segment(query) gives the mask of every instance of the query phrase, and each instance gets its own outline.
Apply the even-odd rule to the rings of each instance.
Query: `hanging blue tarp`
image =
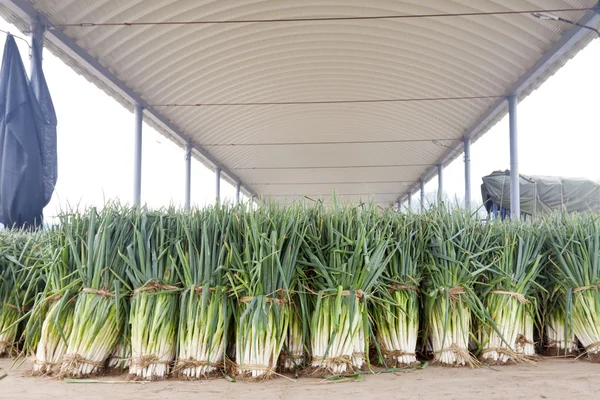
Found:
[[[58,173],[57,162],[57,118],[52,100],[42,67],[42,56],[43,42],[32,45],[32,61],[33,59],[31,74],[31,86],[38,101],[39,106],[43,119],[40,128],[40,151],[42,163],[44,190],[44,207],[50,202],[57,180]]]
[[[7,35],[0,75],[0,220],[7,227],[32,227],[42,224],[42,210],[49,201],[56,182],[56,117],[41,68],[33,68],[35,84],[30,84],[21,57],[14,39],[11,35]],[[34,93],[34,86],[42,101],[41,107]]]

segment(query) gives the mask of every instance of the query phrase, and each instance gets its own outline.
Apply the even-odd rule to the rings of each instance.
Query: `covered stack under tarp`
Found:
[[[537,215],[549,213],[556,210],[584,213],[589,212],[600,212],[600,182],[583,178],[570,178],[546,176],[534,176],[520,175],[520,191],[521,213],[529,215]],[[510,171],[496,171],[489,175],[482,178],[483,182],[481,187],[483,202],[488,212],[492,211],[494,205],[501,209],[510,210]]]

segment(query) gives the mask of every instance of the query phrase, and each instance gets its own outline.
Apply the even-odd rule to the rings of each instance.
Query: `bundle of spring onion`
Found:
[[[558,285],[552,283],[545,302],[543,323],[545,339],[545,353],[550,356],[569,356],[577,353],[580,348],[572,328],[572,321],[567,318],[566,309],[566,299],[564,294]]]
[[[290,313],[287,333],[283,349],[280,355],[280,369],[284,372],[292,372],[301,369],[305,363],[305,355],[307,352],[306,340],[308,337],[308,331],[309,327],[307,321],[309,320],[310,312],[306,293],[301,285],[299,278],[296,282],[296,287],[292,289],[292,293],[290,304]]]
[[[225,278],[228,248],[227,242],[230,237],[231,211],[218,204],[216,206],[200,211],[196,211],[180,219],[185,239],[178,243],[177,248],[181,265],[181,276],[184,289],[181,295],[179,327],[179,351],[176,369],[183,376],[195,379],[206,377],[225,367],[225,352],[227,348],[228,331],[231,321],[232,308],[228,282]]]
[[[99,213],[93,208],[86,215],[74,214],[72,223],[64,226],[67,241],[83,286],[76,299],[71,333],[68,339],[68,346],[62,362],[60,375],[79,377],[100,372],[119,339],[125,322],[125,311],[122,299],[125,294],[121,284],[125,281],[125,264],[120,254],[125,252],[126,248],[131,242],[132,232],[131,211],[117,206],[108,206]],[[82,233],[78,227],[83,224],[88,226],[87,232]]]
[[[315,207],[308,227],[302,265],[308,272],[305,278],[305,284],[313,294],[314,307],[310,321],[311,345],[312,359],[311,366],[318,372],[340,374],[352,369],[361,369],[367,360],[366,356],[369,347],[370,327],[368,322],[367,305],[374,287],[389,261],[388,248],[390,242],[389,235],[389,219],[384,218],[377,209],[371,206],[351,207],[341,206],[336,201],[331,209],[326,209],[323,205]]]
[[[234,313],[236,332],[236,359],[239,374],[256,379],[266,379],[275,372],[288,330],[291,310],[291,288],[295,287],[296,271],[296,262],[303,239],[306,222],[296,206],[278,210],[273,204],[254,211],[242,208],[236,209],[232,217],[230,249],[228,255],[230,262],[228,273],[238,303]]]
[[[44,267],[44,273],[46,277],[46,285],[34,307],[32,315],[27,324],[25,342],[30,351],[36,353],[33,368],[34,373],[50,374],[59,372],[62,360],[67,348],[67,340],[71,333],[75,303],[74,295],[79,291],[81,281],[77,274],[72,253],[66,238],[65,231],[61,228],[54,228],[49,232],[52,239],[49,244],[54,248],[53,252],[48,254],[48,261]],[[68,224],[75,224],[80,234],[84,234],[88,228],[85,220],[77,219],[73,220],[70,215],[60,215],[61,227],[65,227]],[[32,335],[31,331],[35,330],[41,320],[40,335]],[[81,250],[81,241],[77,247]]]
[[[7,230],[0,233],[0,356],[5,356],[16,352],[16,348],[23,322],[32,306],[38,293],[41,289],[42,279],[40,264],[44,262],[41,242],[46,238],[40,233],[34,233],[23,231]]]
[[[132,357],[129,369],[130,374],[146,379],[160,379],[166,377],[176,354],[176,346],[179,292],[177,270],[178,259],[176,245],[179,239],[178,216],[171,211],[166,213],[150,213],[144,210],[136,211],[133,223],[134,228],[133,241],[127,248],[127,252],[123,257],[127,265],[126,273],[133,286],[129,319],[131,326],[131,353]]]
[[[433,353],[434,361],[446,365],[477,366],[477,361],[469,351],[469,341],[471,333],[471,319],[476,317],[485,323],[489,323],[482,304],[476,295],[473,286],[486,266],[482,264],[483,255],[489,250],[491,230],[485,228],[477,219],[461,210],[449,211],[442,208],[437,208],[428,211],[424,216],[430,236],[430,243],[425,264],[426,277],[424,290],[425,300],[424,314],[426,317],[425,324],[428,347]]]
[[[399,215],[390,215],[393,219],[391,239],[393,244],[390,248],[391,258],[381,278],[381,282],[378,286],[377,297],[372,306],[372,316],[375,327],[377,341],[386,366],[392,367],[418,364],[416,353],[419,329],[419,288],[422,278],[422,265],[424,252],[427,241],[426,232],[421,226],[419,217],[415,214]]]
[[[544,256],[542,249],[544,241],[538,226],[531,223],[515,222],[506,222],[498,220],[487,224],[485,229],[492,231],[492,237],[489,245],[493,250],[487,253],[487,268],[482,279],[485,289],[481,296],[491,320],[489,324],[483,324],[480,331],[480,340],[483,346],[480,358],[489,364],[501,364],[520,361],[535,354],[534,337],[534,320],[536,309],[535,292],[538,288],[536,281],[540,273]]]
[[[551,262],[556,266],[549,274],[554,274],[559,294],[564,300],[565,321],[562,326],[564,332],[561,339],[566,343],[572,343],[569,333],[571,327],[577,338],[585,348],[585,352],[590,360],[594,362],[600,362],[600,311],[598,306],[600,302],[600,217],[596,215],[579,216],[575,215],[564,215],[554,219],[553,223],[549,225],[548,241],[552,250]]]

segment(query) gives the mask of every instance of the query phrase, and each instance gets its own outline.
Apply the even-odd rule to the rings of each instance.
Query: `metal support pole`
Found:
[[[44,44],[44,39],[46,28],[47,27],[43,24],[36,18],[31,21],[30,29],[31,31],[30,35],[31,55],[30,61],[31,71],[37,70],[40,71],[42,67],[42,56]],[[39,92],[35,95],[39,97]]]
[[[412,194],[410,191],[408,194],[408,209],[412,211]]]
[[[188,143],[186,143],[185,148],[185,208],[188,212],[191,207],[191,162],[192,156],[191,145]]]
[[[426,211],[425,210],[425,185],[423,180],[421,180],[420,183],[420,201],[421,205],[420,207],[422,212]]]
[[[216,201],[219,202],[220,202],[221,198],[220,197],[220,189],[221,173],[221,169],[217,167],[215,171],[216,184],[215,189],[216,187]]]
[[[134,139],[134,182],[133,203],[136,205],[140,205],[141,201],[141,183],[142,161],[142,133],[143,111],[143,107],[139,104],[135,104],[134,109],[134,120],[135,124],[134,129],[135,134]]]
[[[440,164],[437,166],[438,178],[438,191],[437,195],[438,205],[442,205],[441,204],[443,200],[443,166],[444,165]]]
[[[510,198],[511,218],[516,219],[520,218],[520,193],[519,180],[518,157],[518,147],[517,124],[517,98],[514,94],[508,97],[509,109],[509,123],[510,145]]]
[[[471,203],[471,181],[470,158],[470,148],[471,140],[468,138],[464,140],[464,165],[465,169],[464,173],[465,177],[465,200],[464,198],[465,205],[465,209],[469,210]]]
[[[241,183],[239,182],[237,182],[236,187],[236,204],[240,204],[240,199],[241,187]]]

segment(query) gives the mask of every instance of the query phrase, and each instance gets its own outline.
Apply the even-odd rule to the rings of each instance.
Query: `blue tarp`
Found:
[[[0,218],[5,227],[32,227],[41,225],[43,208],[49,203],[56,181],[56,117],[44,76],[40,65],[32,67],[32,83],[27,77],[21,57],[14,39],[11,35],[7,35],[0,75]]]

